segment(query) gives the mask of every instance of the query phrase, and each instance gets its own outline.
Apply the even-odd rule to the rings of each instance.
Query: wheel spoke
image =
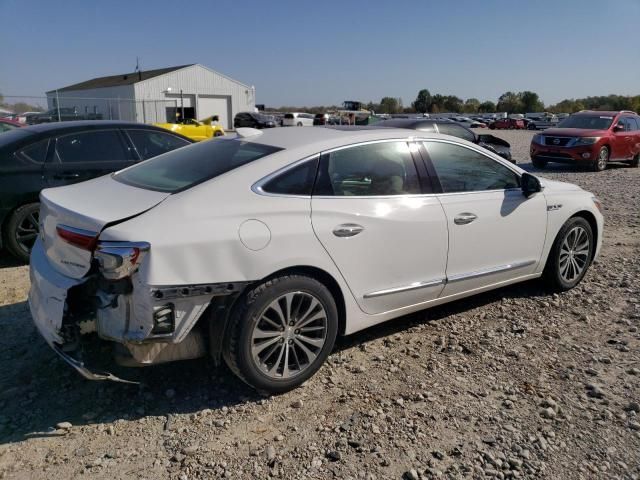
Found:
[[[315,331],[324,330],[326,326],[322,325],[320,326],[308,326],[300,328],[300,331],[304,333],[307,332],[311,332]]]
[[[291,376],[288,364],[289,364],[289,355],[291,348],[289,344],[285,342],[284,346],[285,350],[284,362],[283,364],[282,377],[284,378],[288,378]]]
[[[307,357],[307,360],[310,365],[317,356],[317,355],[308,348],[301,342],[297,339],[294,339],[295,344],[304,352]]]
[[[284,352],[286,347],[286,343],[283,343],[280,347],[280,348],[277,359],[271,367],[266,370],[270,373],[277,374],[278,369],[281,363]]]
[[[307,318],[298,322],[298,324],[296,324],[296,328],[302,328],[317,320],[318,320],[322,319],[327,317],[326,316],[324,309],[321,309],[321,310],[313,314]]]
[[[324,344],[324,339],[322,338],[312,338],[302,335],[298,335],[297,334],[296,339],[304,342],[317,348],[321,348]]]
[[[282,335],[280,331],[269,331],[257,328],[254,331],[253,338],[256,339],[263,339],[268,338],[279,337]]]
[[[279,337],[275,337],[273,338],[265,341],[257,344],[258,345],[254,344],[252,347],[252,352],[254,356],[256,356],[260,354],[263,350],[271,345],[275,344],[279,339]]]
[[[278,300],[280,299],[278,299],[270,304],[268,308],[276,312],[280,321],[282,326],[286,326],[287,324],[285,315]]]

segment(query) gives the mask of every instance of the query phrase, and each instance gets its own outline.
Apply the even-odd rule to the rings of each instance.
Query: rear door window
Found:
[[[167,133],[151,130],[140,130],[127,130],[127,133],[131,139],[142,160],[145,160],[176,149],[191,144],[186,140]]]
[[[281,150],[281,148],[235,139],[221,139],[213,141],[206,141],[183,148],[177,149],[158,157],[153,158],[115,174],[113,179],[139,188],[172,193],[184,190]]]
[[[120,133],[116,130],[97,130],[99,131],[80,132],[67,135],[58,138],[56,142],[56,160],[61,163],[66,164],[70,163],[128,161],[131,159],[131,155],[125,146],[121,138]]]
[[[422,193],[417,171],[407,142],[394,141],[368,144],[341,149],[322,156],[321,164],[314,194],[321,196],[390,196]]]

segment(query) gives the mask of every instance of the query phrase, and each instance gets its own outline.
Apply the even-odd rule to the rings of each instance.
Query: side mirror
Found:
[[[614,132],[618,132],[626,130],[623,124],[618,123],[618,124],[614,126]]]
[[[525,172],[521,178],[521,185],[522,191],[524,196],[528,198],[534,194],[542,191],[542,186],[538,178],[535,176]]]

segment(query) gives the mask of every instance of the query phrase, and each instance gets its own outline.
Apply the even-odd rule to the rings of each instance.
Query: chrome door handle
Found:
[[[360,233],[365,229],[361,225],[349,223],[343,224],[336,226],[333,230],[333,234],[338,237],[351,237]]]
[[[461,213],[457,215],[454,219],[454,223],[457,225],[465,225],[470,223],[477,219],[477,218],[476,214],[464,212],[466,213]]]

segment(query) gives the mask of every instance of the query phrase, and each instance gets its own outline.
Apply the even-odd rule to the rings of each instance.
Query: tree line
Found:
[[[537,93],[530,91],[515,92],[509,91],[502,94],[496,101],[481,101],[476,98],[463,99],[454,95],[431,94],[428,89],[421,89],[410,106],[404,107],[401,98],[389,97],[385,96],[377,103],[371,101],[365,104],[366,109],[379,113],[387,114],[410,113],[439,113],[444,112],[474,114],[502,112],[513,113],[539,112],[546,111],[557,113],[574,113],[583,109],[600,110],[632,110],[640,113],[640,95],[632,96],[613,95],[603,96],[593,96],[577,99],[565,99],[555,104],[545,105]],[[311,113],[322,113],[339,110],[341,106],[326,106],[302,107],[285,106],[270,110],[284,112],[299,111]]]

